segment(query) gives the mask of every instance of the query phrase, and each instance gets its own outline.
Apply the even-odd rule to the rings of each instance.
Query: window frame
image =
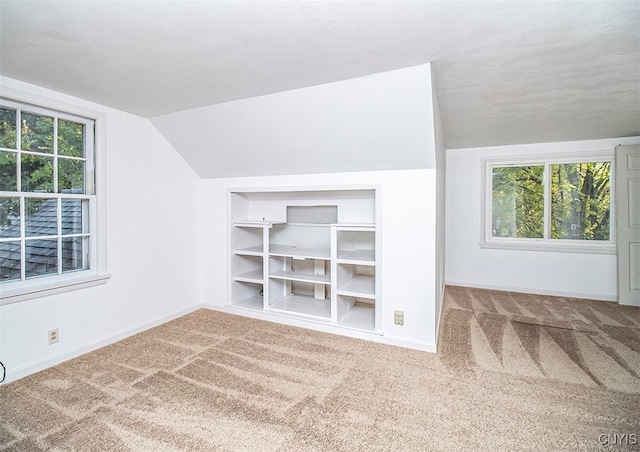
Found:
[[[480,248],[511,250],[541,251],[569,253],[616,254],[615,228],[615,170],[614,151],[611,149],[578,154],[570,153],[549,154],[532,156],[503,157],[486,157],[482,159],[482,184],[483,188],[481,214],[481,233]],[[596,240],[556,239],[550,237],[551,227],[551,200],[550,169],[551,165],[562,164],[589,163],[587,162],[610,162],[610,222],[609,241]],[[544,211],[543,216],[543,238],[526,238],[492,237],[492,205],[493,181],[492,174],[494,167],[515,167],[526,166],[543,166]]]
[[[0,284],[0,306],[98,285],[106,283],[110,276],[107,270],[106,245],[106,187],[105,160],[106,138],[106,115],[100,112],[51,98],[0,86],[0,98],[4,106],[23,109],[29,113],[49,115],[53,112],[61,119],[77,122],[80,117],[93,123],[93,130],[85,134],[86,138],[92,140],[93,148],[91,153],[85,157],[92,167],[85,170],[85,193],[70,195],[74,198],[88,199],[89,204],[88,218],[90,231],[89,246],[89,269],[59,274],[45,275],[25,280],[10,281]],[[59,193],[41,194],[20,191],[16,191],[16,197],[34,198],[43,197],[62,198],[66,195]]]

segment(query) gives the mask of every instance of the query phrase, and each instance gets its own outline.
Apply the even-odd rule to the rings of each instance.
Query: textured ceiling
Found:
[[[196,107],[335,81],[433,61],[436,84],[448,148],[640,135],[640,3],[636,1],[369,1],[118,1],[58,1],[0,0],[0,74],[148,117],[152,117]]]

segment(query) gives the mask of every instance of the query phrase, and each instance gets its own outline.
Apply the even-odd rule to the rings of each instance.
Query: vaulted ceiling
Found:
[[[640,135],[640,3],[636,1],[392,1],[388,0],[332,1],[222,1],[162,0],[62,1],[0,0],[0,74],[147,117],[153,117],[196,107],[304,87],[432,62],[448,148],[572,140]]]

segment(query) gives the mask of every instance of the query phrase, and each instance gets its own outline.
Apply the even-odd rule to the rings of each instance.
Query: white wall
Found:
[[[106,114],[108,271],[113,277],[104,285],[0,307],[0,358],[7,366],[12,380],[103,345],[194,308],[201,302],[222,307],[228,298],[226,188],[380,184],[383,324],[384,337],[400,345],[435,350],[436,238],[436,178],[430,65],[423,66],[209,107],[199,114],[153,120],[153,124],[142,118],[3,77],[0,85]],[[249,168],[257,172],[301,173],[307,167],[313,175],[288,175],[201,180],[153,125],[174,141],[173,133],[188,137],[193,131],[211,133],[212,140],[199,139],[180,149],[193,167],[205,176],[218,175],[217,167],[228,173]],[[48,329],[58,327],[61,341],[49,347],[45,338]],[[393,310],[405,311],[405,326],[393,324]]]
[[[8,368],[10,380],[105,344],[130,333],[199,305],[199,273],[193,269],[198,266],[198,242],[192,238],[199,236],[200,210],[200,179],[148,120],[102,106],[6,78],[1,78],[0,86],[106,113],[107,233],[108,272],[113,276],[105,285],[17,303],[0,307],[0,359]],[[50,346],[47,342],[47,329],[59,327],[60,342]]]
[[[435,168],[435,156],[429,150],[434,146],[430,65],[427,64],[358,78],[199,108],[153,118],[152,122],[203,178],[411,169]]]
[[[439,106],[434,84],[432,87],[433,110],[434,124],[434,140],[436,164],[436,177],[437,181],[436,190],[436,261],[435,288],[436,288],[435,299],[436,336],[438,331],[441,311],[445,287],[445,249],[446,227],[445,223],[446,213],[446,149],[445,136],[441,119]]]
[[[511,250],[481,249],[479,245],[481,238],[481,211],[484,207],[482,180],[484,169],[482,159],[488,157],[524,155],[530,156],[566,153],[576,156],[595,151],[605,151],[613,155],[615,145],[638,143],[640,138],[630,138],[610,139],[569,142],[447,150],[446,265],[447,284],[481,287],[543,294],[560,295],[606,300],[617,300],[616,255]]]
[[[350,80],[207,107],[157,118],[151,120],[203,176],[260,174],[262,176],[213,179],[205,180],[204,187],[202,249],[204,254],[203,301],[222,308],[228,299],[229,260],[227,244],[226,189],[310,187],[330,189],[348,184],[380,184],[380,211],[382,304],[382,320],[385,339],[417,348],[435,350],[436,244],[436,165],[431,69],[429,64]],[[204,130],[212,131],[210,143],[205,145],[192,134]],[[393,310],[405,311],[405,326],[394,325]]]
[[[204,181],[203,227],[208,232],[203,235],[202,249],[204,254],[203,299],[206,303],[216,306],[224,306],[228,299],[228,279],[230,274],[227,241],[228,227],[226,189],[236,189],[297,187],[301,189],[323,187],[332,188],[357,184],[380,184],[380,231],[382,243],[381,256],[382,292],[381,299],[384,337],[401,344],[431,350],[435,350],[435,280],[436,176],[434,169],[418,170],[321,174],[308,175],[213,179]],[[393,310],[405,311],[405,326],[393,325]]]

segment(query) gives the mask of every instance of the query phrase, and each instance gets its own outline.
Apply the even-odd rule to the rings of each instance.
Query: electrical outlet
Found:
[[[404,312],[402,311],[394,311],[394,321],[395,325],[403,326],[404,324]]]
[[[58,329],[56,328],[48,331],[48,341],[49,345],[57,343],[59,340],[59,336]]]

